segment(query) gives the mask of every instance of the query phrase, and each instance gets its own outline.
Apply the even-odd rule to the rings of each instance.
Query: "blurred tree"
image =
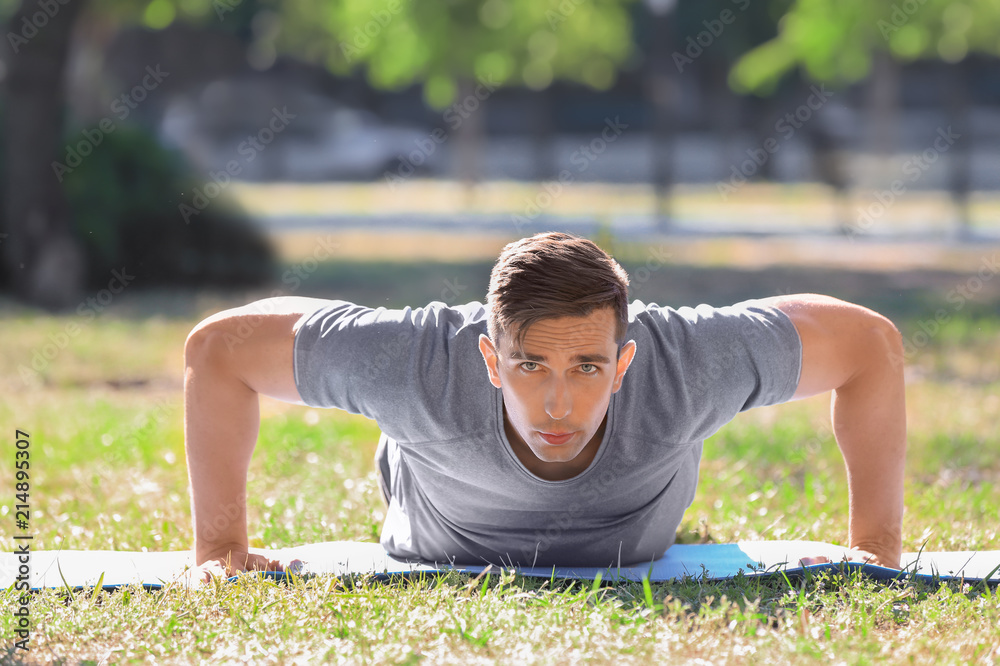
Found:
[[[738,136],[743,107],[749,105],[756,133],[766,138],[769,128],[760,126],[761,122],[773,123],[772,100],[747,99],[736,96],[727,83],[726,76],[733,62],[750,49],[775,36],[777,20],[786,12],[792,0],[701,0],[697,2],[679,2],[675,0],[643,0],[648,14],[637,21],[637,41],[644,50],[645,86],[654,112],[653,133],[656,150],[654,158],[654,181],[656,185],[661,228],[666,229],[665,221],[669,216],[668,189],[673,178],[672,143],[678,120],[678,109],[684,77],[689,79],[688,85],[701,87],[706,104],[698,110],[699,118],[693,121],[720,134],[720,162],[729,165],[735,157],[745,159]],[[766,160],[757,175],[767,178],[774,163]]]
[[[158,286],[236,285],[261,284],[274,275],[273,253],[262,231],[246,223],[245,214],[224,190],[211,199],[211,206],[198,207],[200,197],[206,197],[211,185],[199,181],[177,151],[165,149],[150,131],[124,125],[105,137],[99,150],[64,177],[65,192],[74,215],[73,226],[84,245],[88,259],[87,282],[94,288],[104,286],[113,270],[131,273],[143,287]]]
[[[676,123],[675,112],[679,90],[677,79],[683,68],[677,65],[671,55],[676,39],[676,0],[645,0],[644,5],[649,19],[637,29],[637,36],[647,47],[647,54],[644,60],[644,92],[653,114],[652,158],[655,205],[655,215],[658,229],[662,232],[668,231],[672,214],[670,194],[674,178],[674,130]],[[643,27],[649,32],[643,36]]]
[[[693,71],[699,83],[704,86],[708,103],[705,109],[708,126],[722,134],[723,162],[728,165],[734,158],[734,154],[743,158],[742,150],[737,149],[741,110],[748,107],[754,123],[753,130],[764,139],[773,129],[773,122],[778,113],[774,97],[763,98],[736,96],[727,81],[727,75],[734,62],[751,49],[776,37],[778,20],[789,10],[792,0],[702,0],[698,2],[682,2],[678,3],[676,22],[679,36],[672,61],[681,75]],[[760,168],[759,175],[766,178],[772,176],[773,161],[766,161]]]
[[[62,134],[64,104],[63,81],[70,36],[74,22],[83,4],[79,1],[40,4],[24,2],[15,8],[5,1],[0,7],[8,17],[3,49],[4,103],[3,111],[5,180],[3,190],[5,237],[0,245],[1,263],[17,295],[28,301],[51,307],[68,306],[78,293],[85,270],[83,252],[72,232],[66,198],[51,166],[56,157]]]
[[[545,89],[556,79],[581,83],[596,89],[609,89],[632,50],[632,30],[629,9],[632,0],[544,0],[349,0],[319,5],[311,0],[286,0],[280,3],[280,28],[273,36],[279,50],[324,63],[332,72],[345,74],[362,65],[372,86],[383,89],[399,89],[415,83],[422,84],[424,100],[433,108],[443,110],[443,119],[458,138],[456,173],[467,180],[476,177],[479,151],[477,144],[483,122],[483,109],[490,94],[501,85],[523,85],[534,90]]]
[[[787,14],[780,19],[778,36],[745,54],[731,71],[730,82],[739,91],[767,94],[789,70],[799,64],[814,80],[851,83],[867,77],[880,54],[885,54],[902,63],[921,58],[940,59],[950,63],[960,62],[972,50],[1000,56],[1000,41],[996,38],[1000,23],[1000,2],[989,0],[796,0]]]
[[[962,61],[971,51],[1000,56],[1000,2],[993,0],[796,0],[787,14],[780,19],[778,36],[746,53],[731,70],[729,81],[735,91],[769,95],[784,75],[798,65],[814,80],[835,83],[852,83],[870,76],[871,141],[884,153],[891,151],[899,84],[898,65],[920,59],[935,59],[950,63]],[[951,188],[958,200],[963,231],[967,231],[968,218],[965,194],[968,189],[968,167],[960,163],[967,157],[967,149],[958,149],[959,165]],[[961,78],[950,82],[948,111],[956,118],[965,118],[967,93],[955,85]]]
[[[522,84],[541,91],[556,78],[580,82],[598,89],[608,89],[631,51],[631,24],[627,7],[631,0],[452,0],[443,3],[437,0],[344,0],[332,4],[305,0],[151,0],[139,3],[121,0],[0,0],[0,20],[6,19],[7,36],[0,66],[6,88],[3,128],[7,172],[2,196],[7,237],[1,237],[2,266],[20,298],[36,304],[56,307],[70,305],[78,296],[86,269],[79,240],[75,238],[64,193],[51,165],[58,159],[64,124],[64,76],[74,22],[84,10],[112,16],[122,23],[137,22],[154,29],[166,27],[176,20],[223,22],[249,38],[248,59],[265,67],[278,50],[324,64],[333,72],[342,74],[364,65],[372,85],[389,90],[421,82],[428,105],[444,110],[443,118],[458,135],[461,174],[475,175],[475,139],[482,125],[482,107],[497,86]]]
[[[33,304],[56,309],[76,304],[87,279],[102,261],[100,255],[88,257],[93,250],[79,238],[80,224],[73,220],[73,211],[67,200],[64,177],[75,169],[55,166],[66,161],[71,145],[63,143],[74,121],[66,119],[65,76],[72,37],[82,18],[90,13],[109,18],[119,24],[138,23],[151,28],[165,27],[179,17],[198,23],[216,19],[220,0],[153,0],[139,3],[117,0],[0,0],[0,24],[4,25],[3,46],[0,50],[0,77],[3,83],[2,131],[0,163],[4,165],[0,182],[0,283],[9,282],[16,297]],[[257,0],[235,0],[236,8],[224,5],[234,16],[222,26],[238,33],[249,33],[249,22],[259,9]],[[207,238],[210,225],[221,224],[231,233],[237,228],[229,212],[197,225]],[[83,138],[91,139],[88,153],[103,141],[103,128],[83,128]],[[190,230],[174,232],[171,237],[190,236]],[[120,221],[105,220],[105,225],[121,225]],[[198,246],[199,258],[206,248]],[[121,243],[135,243],[123,237]]]

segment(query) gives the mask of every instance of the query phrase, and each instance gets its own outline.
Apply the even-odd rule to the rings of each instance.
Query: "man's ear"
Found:
[[[501,382],[498,370],[498,355],[495,347],[487,335],[481,334],[479,338],[479,348],[486,364],[490,382],[497,388],[501,388]]]
[[[615,379],[613,384],[612,393],[616,392],[620,389],[624,376],[634,357],[636,350],[636,344],[633,340],[629,340],[622,348],[619,354],[617,363]]]

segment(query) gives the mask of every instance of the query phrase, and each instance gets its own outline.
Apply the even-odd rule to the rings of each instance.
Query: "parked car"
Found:
[[[328,98],[302,90],[269,88],[257,82],[217,81],[210,84],[198,95],[178,98],[167,107],[160,128],[161,140],[178,148],[198,167],[207,173],[226,170],[236,179],[252,181],[289,180],[293,181],[366,180],[383,178],[386,172],[396,173],[401,161],[409,162],[408,156],[427,140],[430,130],[386,123],[369,111],[348,107]],[[422,159],[418,169],[426,176],[442,171],[443,154],[439,152]]]

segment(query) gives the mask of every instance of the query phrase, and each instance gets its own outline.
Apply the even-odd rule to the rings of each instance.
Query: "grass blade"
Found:
[[[643,577],[642,582],[645,601],[646,605],[650,610],[654,610],[654,604],[652,592],[650,582],[648,577]]]
[[[99,594],[102,589],[102,586],[105,575],[105,571],[104,573],[103,570],[97,582],[91,595],[91,601],[95,601]]]
[[[59,573],[64,586],[69,596],[71,601],[75,601],[75,596],[73,592],[65,578],[61,569],[61,565],[57,559],[57,569]]]
[[[592,585],[591,592],[597,592],[600,588],[602,580],[602,572],[598,571],[595,577]]]

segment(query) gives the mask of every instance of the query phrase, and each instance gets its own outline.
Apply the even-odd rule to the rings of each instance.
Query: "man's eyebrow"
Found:
[[[575,363],[599,363],[608,364],[611,362],[609,358],[602,354],[579,354],[570,359]],[[516,350],[510,354],[510,358],[516,360],[524,360],[534,362],[546,362],[547,358],[543,355],[523,352]]]
[[[524,360],[538,362],[546,362],[546,356],[523,352],[515,350],[510,353],[510,358],[516,360]]]

